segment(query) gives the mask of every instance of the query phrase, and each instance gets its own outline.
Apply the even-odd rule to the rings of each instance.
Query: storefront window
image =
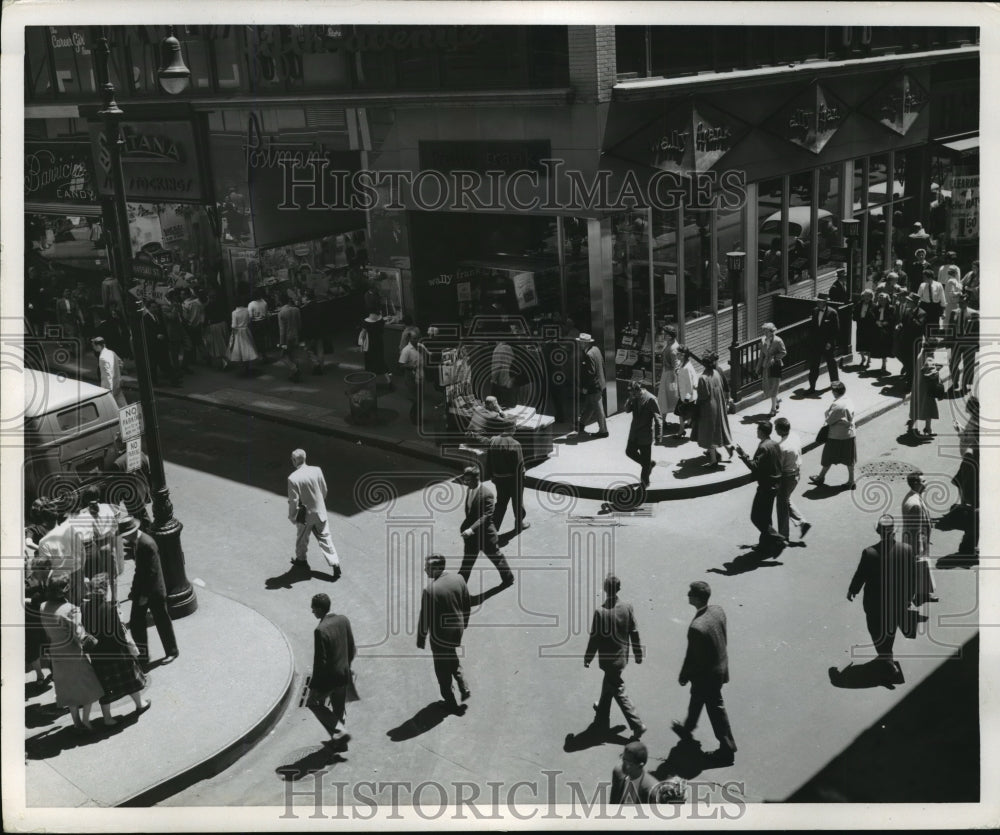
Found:
[[[563,227],[564,295],[566,306],[566,314],[578,330],[587,331],[592,328],[591,322],[588,233],[588,223],[586,218],[562,218]],[[551,235],[543,243],[554,251],[555,219],[552,219]]]
[[[698,318],[712,313],[711,250],[711,210],[686,209],[684,215],[684,275],[685,321],[689,322]]]
[[[838,259],[834,258],[832,248],[841,245],[840,217],[841,211],[840,205],[842,170],[842,165],[829,165],[821,168],[819,172],[818,225],[817,278],[822,278],[834,271],[841,263]]]
[[[37,27],[27,27],[25,31],[26,41],[26,62],[25,66],[26,80],[26,87],[29,97],[33,95],[40,96],[49,93],[51,89],[48,37],[49,33],[47,28]]]
[[[782,179],[772,179],[758,184],[757,218],[758,230],[758,295],[784,288],[784,280],[782,268],[782,253],[781,249],[782,229],[788,219],[782,210]]]
[[[716,246],[715,261],[717,265],[716,273],[718,277],[717,310],[733,306],[733,280],[737,276],[729,276],[727,253],[734,251],[745,251],[743,233],[743,213],[741,209],[718,209],[716,215]]]
[[[788,228],[788,273],[790,286],[811,279],[812,248],[815,235],[812,224],[813,182],[813,171],[808,171],[790,176]]]
[[[97,91],[92,56],[84,27],[51,27],[51,42],[57,88],[59,93],[91,93]]]
[[[677,281],[678,275],[677,250],[677,210],[662,211],[654,210],[652,214],[653,220],[653,311],[658,334],[665,325],[676,325],[678,318]]]
[[[235,36],[227,38],[215,38],[212,43],[215,54],[217,73],[217,85],[220,90],[238,89],[242,87],[241,59],[240,55],[241,45]]]

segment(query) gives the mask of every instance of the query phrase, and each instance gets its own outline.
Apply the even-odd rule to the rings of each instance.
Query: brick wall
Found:
[[[616,57],[615,30],[613,26],[568,26],[569,70],[570,82],[576,92],[576,101],[597,103],[610,101],[612,88],[616,77]]]

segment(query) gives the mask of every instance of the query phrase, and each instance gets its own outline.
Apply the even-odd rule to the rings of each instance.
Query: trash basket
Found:
[[[355,372],[345,376],[346,392],[350,410],[349,418],[352,423],[369,423],[376,417],[378,405],[377,398],[376,375],[369,372]]]

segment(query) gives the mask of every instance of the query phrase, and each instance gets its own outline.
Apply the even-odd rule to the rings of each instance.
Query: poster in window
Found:
[[[952,198],[951,211],[951,238],[956,241],[961,240],[979,239],[979,175],[954,176],[951,181]]]
[[[537,305],[538,299],[535,285],[534,274],[530,272],[523,272],[514,275],[512,279],[519,310],[523,310]]]

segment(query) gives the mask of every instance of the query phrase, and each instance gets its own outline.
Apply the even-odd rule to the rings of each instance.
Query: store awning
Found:
[[[961,153],[966,153],[979,150],[980,139],[978,135],[950,141],[942,141],[941,144],[948,149]]]

